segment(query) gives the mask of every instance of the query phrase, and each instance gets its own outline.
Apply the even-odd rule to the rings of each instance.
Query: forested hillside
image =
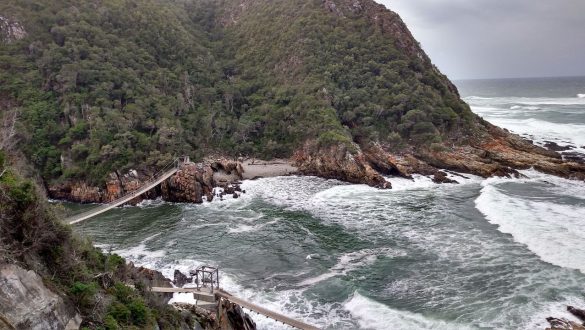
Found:
[[[189,154],[196,159],[211,153],[265,157],[289,157],[307,141],[313,141],[320,146],[345,145],[350,151],[377,142],[396,150],[415,145],[427,146],[467,135],[476,120],[448,80],[435,69],[397,15],[370,1],[291,0],[287,1],[197,0],[10,1],[0,4],[0,16],[24,28],[24,35],[11,37],[6,32],[0,51],[0,92],[4,114],[17,113],[19,146],[47,180],[82,178],[99,184],[109,172],[166,163],[174,154]]]

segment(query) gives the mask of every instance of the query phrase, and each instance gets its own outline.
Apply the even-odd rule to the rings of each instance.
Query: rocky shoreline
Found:
[[[240,180],[287,175],[310,175],[352,183],[365,184],[382,189],[391,189],[391,182],[384,177],[393,176],[412,178],[413,173],[431,177],[435,183],[457,183],[456,179],[448,178],[446,173],[453,172],[466,173],[484,177],[498,176],[507,177],[520,177],[518,170],[533,168],[541,172],[569,179],[585,181],[585,161],[578,155],[572,158],[560,153],[557,145],[550,143],[548,149],[535,145],[531,141],[485,122],[488,133],[467,144],[437,145],[433,148],[413,148],[394,150],[389,146],[374,144],[364,147],[355,144],[352,149],[345,145],[336,145],[324,148],[310,141],[301,148],[288,160],[265,161],[223,158],[195,163],[185,163],[178,172],[159,186],[132,201],[135,205],[142,200],[159,198],[171,202],[201,203],[226,196],[238,197],[243,192],[239,187]],[[91,186],[79,179],[46,186],[50,198],[80,203],[106,203],[137,189],[151,177],[149,172],[131,170],[127,173],[114,172],[109,175],[104,187]]]
[[[581,321],[583,323],[579,323],[562,318],[549,317],[546,319],[549,323],[551,327],[545,330],[585,330],[585,310],[573,307],[574,306],[567,306],[567,311]]]

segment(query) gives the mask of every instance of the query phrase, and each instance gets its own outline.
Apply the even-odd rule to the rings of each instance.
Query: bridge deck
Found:
[[[77,215],[75,215],[65,220],[71,224],[75,224],[83,221],[107,211],[128,202],[155,187],[173,175],[178,171],[178,168],[172,168],[172,169],[153,179],[136,191],[131,192],[126,195],[111,202]]]
[[[196,295],[201,295],[202,301],[209,301],[207,299],[211,296],[225,299],[242,307],[263,315],[274,320],[302,330],[319,330],[319,328],[272,311],[232,295],[220,289],[214,289],[213,294],[206,290],[199,290],[195,288],[181,288],[151,287],[151,292],[178,293],[192,293],[195,295],[195,299],[198,299]],[[207,306],[210,304],[202,304]]]
[[[239,298],[235,297],[224,291],[218,290],[216,293],[217,296],[225,299],[242,307],[253,311],[275,320],[296,328],[303,330],[319,330],[319,328],[291,318],[278,313],[272,311]]]
[[[152,287],[151,290],[152,292],[165,293],[192,293],[194,298],[195,299],[201,301],[210,302],[212,303],[216,301],[215,293],[209,292],[209,290],[200,290],[196,288],[180,288],[158,287]]]

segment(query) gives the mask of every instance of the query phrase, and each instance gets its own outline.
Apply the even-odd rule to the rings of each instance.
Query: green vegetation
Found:
[[[37,192],[35,185],[30,181],[21,177],[10,168],[0,177],[0,263],[15,263],[37,272],[54,292],[63,292],[71,301],[82,315],[85,329],[132,329],[155,328],[155,324],[164,329],[178,329],[185,322],[179,313],[170,306],[159,302],[151,293],[144,290],[146,280],[132,274],[133,268],[125,263],[124,259],[114,254],[106,255],[94,248],[88,240],[77,237],[71,231],[70,227],[59,222],[50,208]],[[0,168],[4,168],[3,160],[4,156],[0,150]],[[127,283],[133,283],[135,288],[129,287]]]
[[[320,145],[356,143],[363,146],[375,141],[392,147],[425,146],[465,137],[474,126],[475,118],[448,81],[424,56],[415,55],[398,45],[405,42],[368,19],[366,13],[353,11],[346,0],[337,0],[337,6],[344,18],[332,13],[318,0],[251,1],[244,10],[237,0],[109,0],[97,2],[88,0],[30,1],[7,0],[0,5],[0,13],[21,21],[28,33],[27,38],[0,46],[0,98],[12,100],[21,108],[20,125],[21,148],[47,181],[78,177],[98,184],[113,170],[155,166],[165,163],[175,155],[188,153],[194,160],[214,151],[234,155],[240,154],[268,158],[289,156],[307,140],[317,140]],[[408,33],[399,38],[410,38]]]

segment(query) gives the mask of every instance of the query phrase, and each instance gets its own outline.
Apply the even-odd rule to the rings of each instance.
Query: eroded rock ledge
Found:
[[[223,159],[210,162],[184,164],[178,172],[159,186],[131,201],[137,203],[144,199],[153,199],[161,197],[166,201],[200,203],[205,199],[211,201],[214,197],[214,188],[221,187],[232,195],[239,189],[234,184],[242,179],[243,169],[239,162]],[[66,182],[48,186],[48,194],[50,198],[65,200],[80,203],[107,203],[141,187],[152,176],[148,174],[132,170],[125,174],[115,172],[110,174],[104,187],[92,186],[83,181],[77,180],[71,180]]]
[[[575,180],[585,180],[585,163],[563,159],[559,153],[539,147],[520,137],[490,124],[485,123],[488,132],[475,142],[458,145],[435,145],[435,148],[419,148],[411,147],[394,152],[391,147],[378,144],[372,144],[366,147],[353,146],[359,151],[351,153],[344,147],[319,148],[309,143],[295,154],[294,158],[303,174],[332,178],[354,183],[362,183],[381,188],[389,188],[390,184],[385,181],[383,175],[411,178],[413,174],[432,176],[436,183],[451,183],[455,181],[448,178],[445,172],[451,171],[471,174],[483,177],[499,176],[504,177],[520,177],[518,170],[533,168],[544,173]]]
[[[448,172],[466,173],[484,177],[498,176],[507,177],[520,177],[518,170],[533,168],[541,172],[569,179],[585,181],[585,163],[571,160],[564,160],[559,153],[536,146],[529,141],[489,124],[485,124],[488,132],[474,143],[462,145],[435,145],[435,148],[410,148],[393,151],[391,147],[378,144],[371,144],[365,147],[355,144],[351,147],[340,145],[319,148],[318,143],[309,141],[292,156],[291,161],[295,166],[286,168],[286,174],[294,174],[311,175],[353,183],[364,184],[383,189],[391,189],[391,183],[384,176],[395,176],[411,178],[414,173],[429,176],[437,183],[456,183],[455,179],[447,177]],[[161,197],[166,201],[179,202],[201,203],[205,200],[210,201],[215,197],[214,188],[223,187],[225,194],[237,197],[241,191],[236,183],[246,177],[244,165],[251,171],[258,171],[245,162],[223,159],[196,164],[192,163],[184,165],[180,171],[156,188],[137,198],[133,202]],[[106,203],[140,187],[150,176],[133,170],[125,174],[111,173],[104,188],[87,185],[84,181],[72,181],[48,187],[49,197],[83,203]],[[285,172],[278,174],[266,172],[270,175],[283,175]],[[253,166],[265,168],[265,164]],[[296,172],[288,170],[294,168]]]

